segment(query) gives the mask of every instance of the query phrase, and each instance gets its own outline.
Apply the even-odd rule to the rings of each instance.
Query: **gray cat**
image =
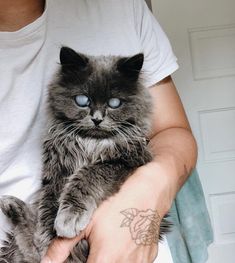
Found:
[[[73,237],[77,235],[87,226],[94,211],[101,202],[118,191],[120,187],[132,172],[138,167],[151,161],[151,155],[147,148],[147,142],[146,137],[149,131],[150,124],[151,102],[150,96],[147,90],[141,83],[140,73],[142,68],[144,57],[140,54],[130,57],[103,56],[99,57],[87,56],[78,53],[67,47],[62,47],[60,54],[61,67],[53,83],[49,86],[48,103],[48,131],[43,146],[43,161],[42,184],[33,206],[28,206],[22,201],[14,197],[7,196],[0,199],[0,208],[13,224],[13,230],[0,253],[0,263],[38,263],[46,251],[51,240],[56,236]],[[73,250],[66,262],[73,263],[86,262],[89,251],[88,243],[83,239]],[[160,233],[164,231],[162,226]]]

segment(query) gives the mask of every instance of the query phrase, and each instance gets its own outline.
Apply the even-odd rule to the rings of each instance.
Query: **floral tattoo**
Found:
[[[131,208],[121,211],[121,212],[125,217],[121,224],[121,227],[128,227],[130,231],[132,239],[134,240],[137,245],[151,245],[155,243],[158,243],[159,237],[160,221],[161,223],[160,217],[156,210],[146,209],[148,210],[141,211],[137,209],[133,208]]]

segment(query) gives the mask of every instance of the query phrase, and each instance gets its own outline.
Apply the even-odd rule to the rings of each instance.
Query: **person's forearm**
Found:
[[[150,141],[149,146],[154,157],[153,161],[149,165],[156,163],[161,166],[165,170],[164,175],[168,178],[166,178],[169,189],[168,188],[170,202],[172,202],[175,196],[186,180],[195,166],[197,158],[197,146],[194,138],[190,130],[188,130],[185,128],[170,128],[163,131],[152,137]],[[155,173],[154,176],[157,180],[153,180],[153,184],[158,184],[163,180],[161,174],[158,179],[158,174]]]

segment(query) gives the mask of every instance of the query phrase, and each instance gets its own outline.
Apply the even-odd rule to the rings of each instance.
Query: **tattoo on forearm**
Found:
[[[121,224],[121,227],[128,227],[131,234],[132,239],[134,240],[137,245],[151,245],[155,243],[158,243],[159,237],[159,232],[161,219],[157,211],[149,209],[145,210],[139,210],[135,208],[131,208],[121,211],[121,212],[125,217]]]

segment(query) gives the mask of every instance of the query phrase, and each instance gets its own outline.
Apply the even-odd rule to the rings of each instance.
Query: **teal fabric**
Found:
[[[167,239],[172,255],[174,263],[205,263],[208,257],[207,247],[213,240],[213,234],[209,216],[205,202],[203,191],[197,171],[195,169],[190,177],[177,195],[177,196],[170,212],[170,219],[174,225],[170,234],[167,235]]]

